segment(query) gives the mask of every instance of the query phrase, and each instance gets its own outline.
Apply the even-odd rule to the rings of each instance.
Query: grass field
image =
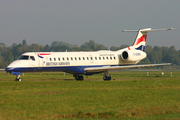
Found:
[[[4,72],[0,72],[0,120],[7,119],[50,119],[54,120],[59,119],[106,119],[127,119],[134,120],[138,119],[142,120],[151,119],[180,119],[180,72],[173,72],[173,76],[171,77],[169,72],[165,72],[164,76],[161,75],[161,72],[150,72],[148,77],[146,72],[133,72],[127,71],[125,72],[114,72],[110,73],[114,80],[110,81],[103,81],[101,74],[94,75],[87,78],[83,81],[75,81],[70,73],[65,75],[62,73],[26,73],[21,77],[23,81],[19,82],[14,82],[15,76],[5,74]]]

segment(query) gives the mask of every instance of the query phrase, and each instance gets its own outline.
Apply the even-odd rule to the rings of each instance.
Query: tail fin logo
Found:
[[[141,36],[138,40],[137,39],[133,46],[137,45],[142,42],[146,42],[147,35],[145,35]]]
[[[157,29],[145,28],[147,29],[133,30],[123,30],[123,32],[138,32],[137,36],[132,46],[128,47],[128,50],[134,49],[139,50],[145,51],[143,50],[145,50],[146,40],[148,32],[157,31],[162,31],[173,30],[173,28],[163,29]]]

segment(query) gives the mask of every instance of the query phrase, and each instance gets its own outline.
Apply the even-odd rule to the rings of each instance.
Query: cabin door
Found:
[[[39,58],[39,67],[44,67],[46,63],[45,60],[44,56],[43,58]]]
[[[33,55],[29,56],[29,61],[28,59],[29,63],[29,66],[32,67],[37,67],[38,65],[38,60],[34,57],[36,56]]]

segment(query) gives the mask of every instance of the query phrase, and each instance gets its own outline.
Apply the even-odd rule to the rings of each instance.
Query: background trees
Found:
[[[50,45],[46,44],[45,46],[36,44],[27,45],[27,43],[25,39],[19,44],[13,43],[12,46],[8,47],[3,43],[0,43],[0,68],[6,68],[9,63],[18,58],[22,53],[29,52],[54,52],[71,51],[91,51],[104,50],[108,50],[108,47],[104,46],[103,44],[99,44],[94,41],[95,40],[90,40],[87,42],[86,42],[78,47],[78,45],[68,44],[70,43],[59,41],[55,41]],[[164,47],[154,46],[154,47],[147,45],[145,49],[146,54],[147,52],[147,57],[139,63],[170,63],[178,65],[180,65],[180,50],[178,51],[176,50],[174,46],[168,47]],[[112,46],[111,45],[110,50],[115,51],[124,48],[128,47],[128,45],[123,45],[119,46]]]

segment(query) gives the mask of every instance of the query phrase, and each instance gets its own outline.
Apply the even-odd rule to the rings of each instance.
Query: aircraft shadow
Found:
[[[73,79],[62,79],[65,81],[76,81]]]

